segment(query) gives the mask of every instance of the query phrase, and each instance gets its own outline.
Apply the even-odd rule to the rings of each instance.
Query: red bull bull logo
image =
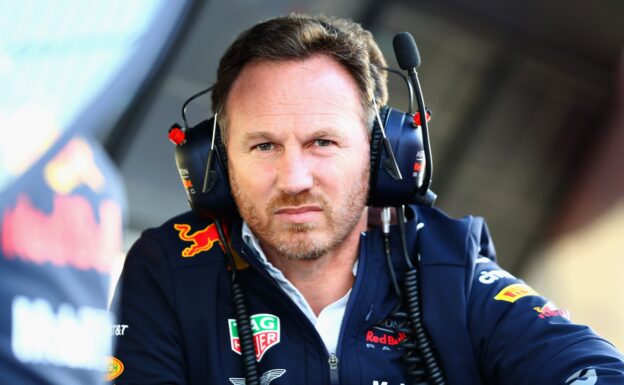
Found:
[[[542,319],[546,318],[555,317],[562,317],[570,320],[570,313],[568,310],[560,309],[552,302],[547,302],[544,306],[540,307],[534,307],[534,310],[538,313],[538,317]]]
[[[85,185],[95,192],[101,192],[105,184],[105,179],[103,174],[95,162],[95,159],[93,151],[87,142],[82,138],[78,138],[70,141],[44,168],[44,178],[52,190],[60,194],[69,194],[80,186]]]
[[[211,224],[202,229],[190,234],[191,226],[187,224],[174,224],[174,228],[179,232],[179,238],[184,241],[188,242],[192,242],[192,245],[187,247],[182,250],[182,257],[187,258],[192,257],[204,251],[208,251],[214,246],[215,242],[219,242],[222,249],[223,247],[215,224]]]

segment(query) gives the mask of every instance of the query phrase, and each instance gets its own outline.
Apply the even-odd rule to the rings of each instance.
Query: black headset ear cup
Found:
[[[204,121],[193,127],[186,130],[186,141],[177,145],[175,151],[176,164],[184,185],[191,208],[200,215],[210,217],[234,215],[238,212],[230,190],[227,163],[227,154],[221,140],[219,127],[214,125],[214,118]],[[215,127],[214,138],[215,150],[211,151],[213,139],[213,127]],[[205,183],[207,191],[203,191]]]
[[[370,176],[369,201],[371,196],[374,196],[375,191],[374,191],[379,170],[379,164],[383,148],[383,134],[376,115],[373,120],[372,128],[370,138]],[[390,108],[387,106],[382,106],[378,112],[382,122],[386,121]]]

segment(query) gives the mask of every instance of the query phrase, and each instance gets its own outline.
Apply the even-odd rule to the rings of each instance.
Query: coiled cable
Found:
[[[232,299],[239,337],[243,364],[243,369],[246,385],[260,385],[253,338],[253,334],[244,294],[242,289],[237,279],[235,262],[228,243],[223,231],[222,225],[219,219],[216,217],[215,222],[220,239],[231,267],[232,274],[231,277]]]
[[[407,372],[410,377],[414,379],[413,385],[444,385],[445,381],[431,341],[424,327],[419,288],[419,277],[418,264],[420,260],[419,253],[416,263],[413,263],[407,252],[407,245],[405,233],[405,221],[404,206],[396,208],[402,250],[407,266],[402,293],[400,290],[392,264],[391,256],[389,224],[390,220],[389,213],[390,208],[384,208],[382,215],[384,246],[385,255],[392,284],[400,301],[387,318],[394,320],[392,329],[397,333],[405,336],[398,346],[405,351],[403,358],[408,365]],[[407,307],[407,313],[401,309]]]

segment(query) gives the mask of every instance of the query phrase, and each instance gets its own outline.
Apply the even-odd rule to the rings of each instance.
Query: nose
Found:
[[[301,193],[312,188],[314,184],[314,179],[311,166],[307,160],[303,150],[299,148],[295,149],[290,148],[285,151],[279,160],[278,168],[277,188],[287,194],[294,195]]]

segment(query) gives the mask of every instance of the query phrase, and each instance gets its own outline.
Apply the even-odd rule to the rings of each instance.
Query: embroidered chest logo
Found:
[[[407,336],[405,332],[399,330],[405,329],[407,323],[391,319],[387,319],[367,331],[365,337],[366,345],[367,349],[381,348],[383,350],[391,350],[402,342]]]
[[[266,372],[261,376],[260,381],[260,385],[268,385],[274,380],[278,378],[283,376],[286,371],[285,369],[273,369]],[[230,382],[235,385],[245,385],[247,381],[243,378],[229,378]]]
[[[276,345],[280,342],[280,321],[279,317],[269,314],[262,313],[253,315],[250,317],[250,321],[253,334],[256,360],[260,361],[268,349]],[[228,319],[228,323],[230,336],[231,349],[236,353],[241,354],[240,340],[236,320],[232,319]]]
[[[211,224],[202,229],[190,234],[191,226],[187,224],[174,224],[174,228],[179,232],[179,238],[184,241],[193,243],[191,245],[182,250],[182,257],[187,258],[192,257],[201,252],[210,250],[216,242],[222,244],[215,224]]]

